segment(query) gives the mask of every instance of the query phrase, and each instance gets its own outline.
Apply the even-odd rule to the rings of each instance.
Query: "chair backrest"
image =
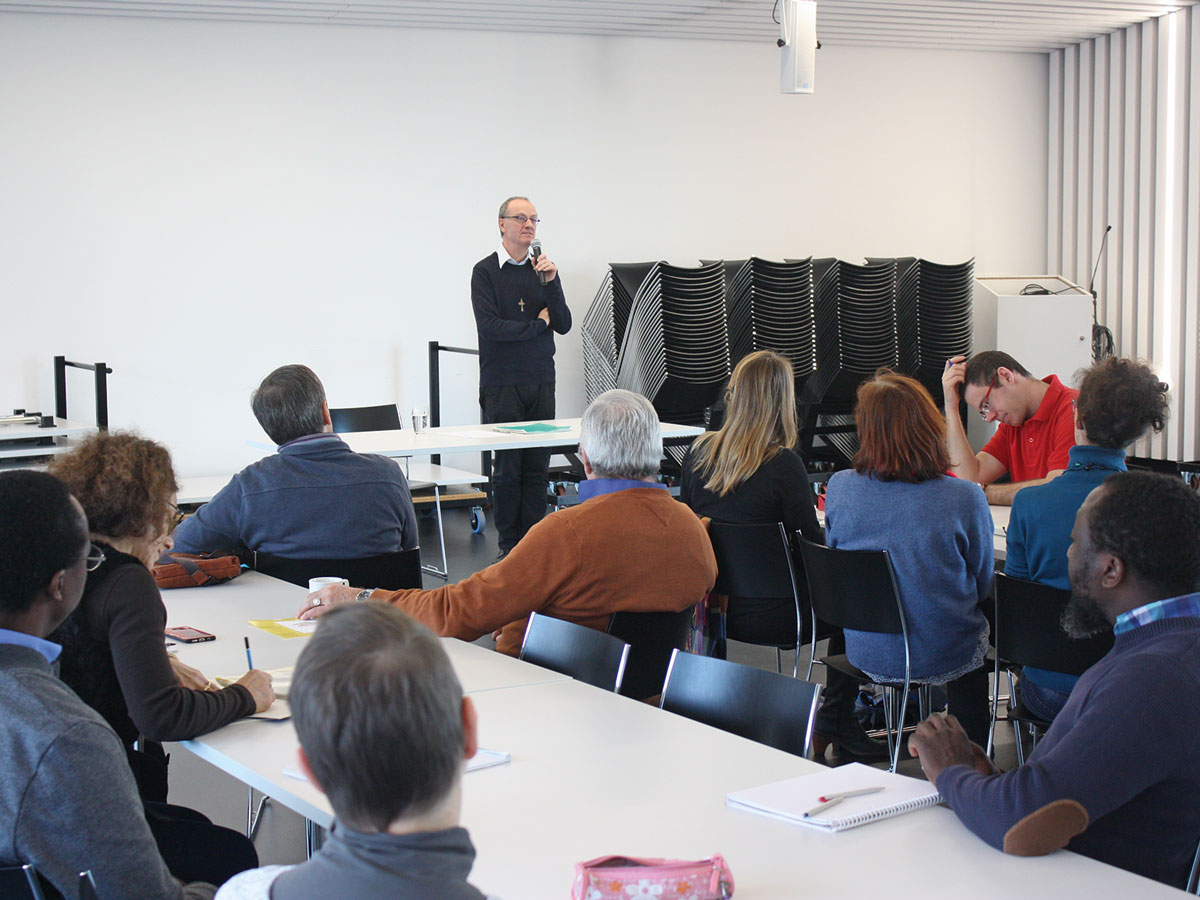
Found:
[[[327,576],[347,578],[351,585],[382,589],[422,588],[420,553],[419,547],[408,550],[355,559],[293,559],[260,552],[251,553],[250,560],[254,570],[306,588],[310,578]]]
[[[637,699],[645,699],[661,693],[673,650],[685,650],[696,612],[696,606],[690,606],[679,612],[616,612],[611,618],[607,629],[608,633],[631,645],[620,694]]]
[[[1198,844],[1196,855],[1194,859],[1186,887],[1186,892],[1195,895],[1200,895],[1200,844]]]
[[[783,523],[755,524],[735,524],[712,521],[709,527],[709,533],[717,563],[718,571],[714,592],[736,597],[755,598],[794,597],[799,602],[799,584],[792,560],[789,536]]]
[[[613,691],[620,691],[630,649],[629,644],[609,634],[577,624],[534,612],[530,616],[520,653],[521,659],[569,676],[602,689]]]
[[[395,403],[383,405],[330,409],[330,415],[333,431],[337,433],[396,430],[400,430],[403,426]]]
[[[39,878],[33,865],[26,865],[0,867],[0,896],[9,900],[44,900],[44,895],[39,884]]]
[[[1113,647],[1114,637],[1110,630],[1086,639],[1071,639],[1062,629],[1060,623],[1062,612],[1070,598],[1070,591],[1000,574],[996,576],[993,638],[998,658],[1012,665],[1026,665],[1072,675],[1080,675],[1103,657]]]
[[[85,870],[79,874],[79,882],[78,887],[80,900],[99,900],[97,889],[91,870]]]
[[[805,757],[810,750],[814,718],[821,687],[807,681],[723,660],[675,651],[672,657],[660,703],[661,708],[769,746]]]
[[[884,550],[842,550],[832,549],[799,537],[801,555],[809,589],[809,596],[816,618],[834,626],[859,631],[894,634],[907,634],[907,629],[894,572],[888,552]]]

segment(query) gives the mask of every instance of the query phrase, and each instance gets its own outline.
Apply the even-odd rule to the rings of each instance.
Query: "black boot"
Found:
[[[836,747],[838,764],[854,761],[882,761],[890,759],[887,743],[873,739],[868,735],[854,715],[854,703],[858,688],[857,679],[831,668],[827,675],[827,683],[814,726],[813,748],[817,761],[822,761],[829,746]]]

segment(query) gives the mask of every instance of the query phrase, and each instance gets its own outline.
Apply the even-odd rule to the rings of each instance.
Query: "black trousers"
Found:
[[[164,861],[172,875],[186,883],[200,881],[219,886],[238,873],[258,866],[258,858],[253,844],[241,833],[215,824],[202,814],[189,808],[155,802],[143,802],[146,818]]]
[[[495,452],[492,477],[493,518],[498,534],[499,549],[503,552],[511,550],[531,527],[544,517],[547,507],[548,474],[550,454],[548,447]],[[480,390],[481,418],[484,424],[518,421],[552,419],[555,414],[554,383],[504,386]]]

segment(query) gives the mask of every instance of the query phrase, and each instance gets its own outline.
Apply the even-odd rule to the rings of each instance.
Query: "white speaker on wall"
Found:
[[[817,3],[813,0],[781,0],[780,18],[781,26],[781,93],[814,93],[815,60],[817,47],[816,24],[816,11]]]

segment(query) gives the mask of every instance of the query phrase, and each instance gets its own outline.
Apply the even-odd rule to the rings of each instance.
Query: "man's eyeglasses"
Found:
[[[517,221],[522,225],[530,222],[536,226],[542,220],[534,215],[533,217],[522,214],[510,215],[501,216],[502,219],[512,219]]]
[[[978,409],[980,416],[985,420],[992,411],[992,407],[990,403],[990,396],[997,383],[998,373],[992,379],[988,389],[980,403]]]
[[[176,505],[172,505],[172,511],[171,518],[168,530],[168,534],[172,534],[181,522],[185,519],[187,514]]]
[[[85,557],[86,571],[92,572],[99,568],[106,560],[106,556],[103,550],[93,543],[89,545],[89,551]]]

